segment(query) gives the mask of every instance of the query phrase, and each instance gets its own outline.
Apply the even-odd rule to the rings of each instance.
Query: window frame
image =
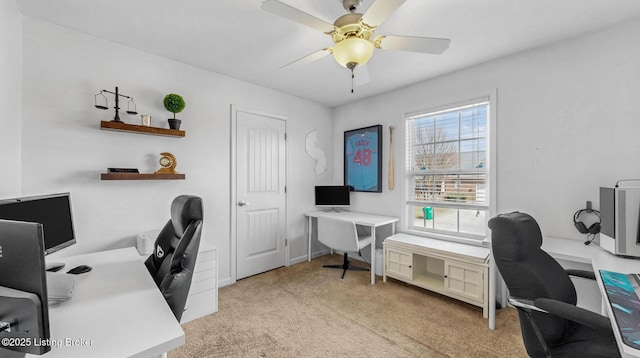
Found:
[[[403,231],[413,234],[446,240],[477,245],[486,245],[490,238],[490,232],[487,225],[489,219],[496,215],[496,187],[497,177],[496,172],[497,152],[497,124],[497,90],[492,90],[481,96],[469,96],[465,99],[406,113],[402,117],[404,138],[402,142],[404,147],[403,154],[404,178],[401,198],[403,211],[402,218]],[[411,184],[415,175],[408,166],[408,146],[411,138],[406,137],[410,119],[435,113],[441,112],[481,102],[488,102],[487,116],[486,145],[486,198],[487,202],[484,221],[484,233],[478,235],[432,229],[421,229],[413,225],[415,204],[421,202],[411,199],[409,190],[414,190],[415,186]],[[453,203],[437,203],[438,207],[461,209],[472,209],[474,205],[464,205]],[[459,217],[456,222],[458,229],[460,225]],[[461,175],[463,171],[459,171]]]

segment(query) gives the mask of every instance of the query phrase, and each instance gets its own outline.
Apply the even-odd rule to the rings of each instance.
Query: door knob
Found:
[[[239,201],[237,204],[239,206],[243,206],[248,205],[251,203],[243,201]]]

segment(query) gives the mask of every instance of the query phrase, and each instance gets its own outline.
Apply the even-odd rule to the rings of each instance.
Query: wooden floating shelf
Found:
[[[101,121],[100,128],[104,130],[111,130],[115,131],[128,132],[152,135],[156,135],[176,137],[185,137],[186,132],[182,130],[178,130],[156,127],[137,125],[129,124],[122,122],[105,121]]]
[[[178,173],[174,174],[156,174],[150,173],[146,174],[136,173],[101,173],[101,180],[184,180],[186,176],[183,174]]]

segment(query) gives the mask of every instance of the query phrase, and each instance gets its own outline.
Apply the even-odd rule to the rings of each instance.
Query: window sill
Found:
[[[491,245],[490,238],[478,239],[472,239],[464,237],[427,232],[417,230],[407,229],[401,229],[400,232],[423,237],[464,244],[472,246],[485,247],[490,247]]]

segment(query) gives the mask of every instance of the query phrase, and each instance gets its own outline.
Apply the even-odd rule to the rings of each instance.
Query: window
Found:
[[[406,115],[406,195],[407,229],[475,239],[484,239],[489,212],[488,184],[490,180],[489,161],[489,97],[433,110]]]

